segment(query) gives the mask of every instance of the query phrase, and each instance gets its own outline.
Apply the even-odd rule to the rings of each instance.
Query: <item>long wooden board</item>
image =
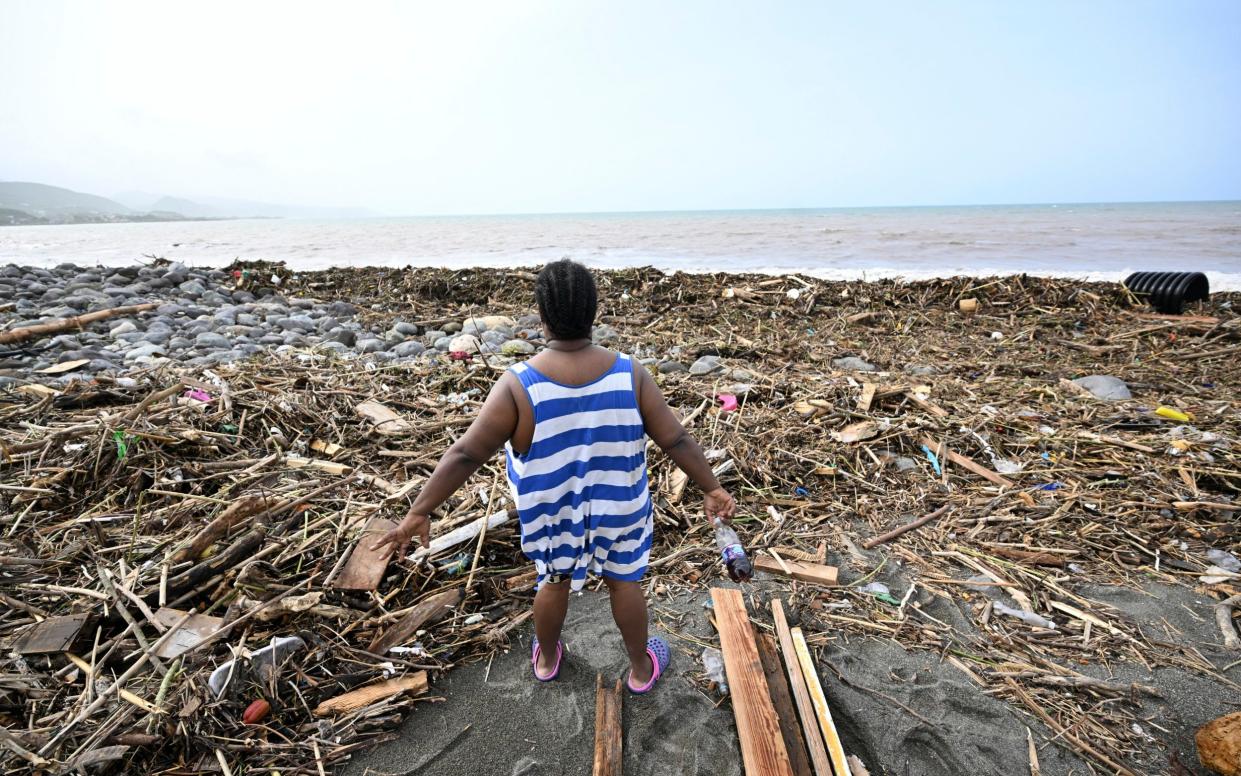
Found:
[[[815,776],[832,776],[831,763],[817,721],[817,716],[802,673],[801,666],[785,615],[781,601],[776,597],[772,602],[772,611],[776,634],[779,642],[794,699],[814,770]]]
[[[800,628],[792,628],[790,632],[806,684],[813,704],[832,764],[833,771],[838,776],[852,776],[845,752],[837,731],[810,652]]]
[[[596,686],[596,706],[594,755],[592,776],[623,776],[623,754],[621,681],[617,680],[614,686],[605,686],[602,674],[598,674]]]
[[[837,585],[838,571],[837,567],[805,562],[786,558],[782,558],[783,564],[773,558],[759,554],[751,558],[754,569],[769,573],[787,576],[803,581],[826,586],[833,586]]]
[[[355,544],[351,554],[343,569],[332,583],[333,587],[338,589],[367,591],[376,589],[384,574],[394,549],[390,544],[376,551],[372,549],[373,545],[389,531],[397,526],[396,522],[382,518],[372,518],[366,525]]]
[[[747,776],[794,776],[757,650],[753,631],[740,590],[712,587],[711,592],[737,727],[744,769]]]
[[[1014,482],[979,464],[968,457],[956,452],[944,445],[943,447],[944,455],[952,462],[997,485],[1010,488],[1014,487]],[[940,449],[940,443],[930,437],[923,437],[920,442],[937,453]]]
[[[756,643],[764,674],[767,681],[773,705],[776,710],[785,744],[795,776],[813,776],[805,742],[790,692],[789,683],[783,670],[774,639],[769,635],[761,632],[756,635]]]

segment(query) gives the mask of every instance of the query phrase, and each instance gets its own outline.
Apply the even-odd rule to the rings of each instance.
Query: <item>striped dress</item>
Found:
[[[572,591],[581,590],[588,573],[629,582],[641,578],[646,569],[652,541],[653,518],[646,468],[645,433],[633,386],[632,361],[627,355],[618,354],[611,369],[594,381],[575,387],[555,382],[524,362],[509,369],[521,382],[534,412],[534,433],[529,451],[522,456],[507,444],[507,473],[519,516],[522,550],[535,564],[538,582],[570,580]]]

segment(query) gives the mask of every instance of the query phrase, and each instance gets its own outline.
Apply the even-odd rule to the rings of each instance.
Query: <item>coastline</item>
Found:
[[[841,570],[842,588],[821,588],[765,576],[751,590],[791,601],[811,642],[848,746],[877,774],[1017,773],[1028,769],[1027,726],[1047,776],[1104,765],[1075,741],[1142,774],[1162,772],[1174,756],[1194,772],[1193,730],[1231,707],[1241,673],[1212,623],[1211,605],[1237,583],[1209,581],[1207,551],[1240,552],[1233,511],[1191,505],[1236,503],[1241,450],[1240,379],[1231,356],[1241,338],[1240,293],[1216,294],[1181,318],[1153,317],[1114,285],[1029,277],[843,283],[797,275],[677,274],[645,268],[599,272],[601,307],[596,339],[641,358],[683,417],[702,407],[691,430],[736,466],[726,477],[745,507],[738,528],[753,552],[775,545],[825,557]],[[433,731],[520,702],[535,708],[526,677],[528,590],[509,586],[524,570],[507,527],[484,540],[476,595],[416,639],[443,705],[404,699],[321,730],[302,707],[334,692],[325,675],[348,673],[365,682],[404,670],[402,652],[368,657],[357,648],[427,592],[464,586],[451,551],[427,567],[395,561],[380,582],[384,610],[362,596],[335,596],[324,584],[371,515],[398,519],[405,503],[382,488],[416,487],[504,365],[540,347],[528,271],[360,269],[295,272],[271,262],[211,271],[170,264],[109,270],[78,267],[22,272],[0,267],[0,332],[123,304],[156,303],[151,310],[0,347],[2,509],[22,518],[22,532],[5,529],[0,555],[37,560],[14,571],[26,603],[54,616],[97,611],[99,598],[47,588],[102,589],[94,569],[113,568],[140,595],[158,591],[165,555],[229,504],[248,494],[300,496],[330,485],[294,522],[278,521],[257,538],[265,562],[222,567],[182,601],[224,615],[241,597],[264,601],[300,584],[323,598],[245,629],[251,648],[278,634],[306,633],[317,646],[292,664],[310,681],[277,689],[270,745],[226,756],[250,767],[345,769],[379,756],[360,750],[395,736],[403,716],[427,746],[457,747],[453,762],[469,762],[471,746],[512,754],[526,749],[520,729],[447,742]],[[649,735],[681,716],[706,724],[695,760],[726,774],[732,721],[696,658],[715,639],[700,602],[720,574],[688,493],[678,498],[670,463],[656,452],[650,464],[659,506],[657,559],[684,552],[648,578],[658,625],[678,631],[678,672],[653,707],[635,707]],[[263,734],[238,723],[244,694],[217,703],[205,690],[205,675],[228,658],[231,637],[188,657],[168,699],[200,707],[187,722],[209,741]],[[192,738],[163,747],[131,742],[123,755],[135,769],[216,756]],[[444,512],[454,519],[480,514],[503,466],[493,460]],[[571,714],[612,659],[592,652],[553,705]],[[927,435],[992,471],[1004,460],[1012,487],[1002,486],[921,450]],[[383,402],[410,423],[406,435],[388,436],[354,413],[365,398]],[[947,517],[865,552],[861,542],[927,512],[931,504],[950,504]],[[1133,397],[1101,401],[1069,381],[1094,373],[1124,379]],[[573,650],[587,652],[606,632],[606,612],[585,607]],[[36,617],[16,608],[0,619],[0,639],[26,633]],[[540,772],[570,771],[580,751],[555,761],[562,742],[539,751]],[[32,750],[47,745],[55,725],[10,730]],[[162,677],[155,671],[126,683],[140,697],[155,698]],[[85,685],[46,682],[69,709]],[[711,405],[719,392],[739,396],[742,409],[724,414]],[[1194,414],[1191,425],[1153,415],[1161,404]],[[1035,716],[1026,696],[1072,734],[1070,739]],[[1022,604],[1051,628],[1002,613]],[[641,750],[636,739],[630,755],[647,764],[671,754]],[[247,533],[234,533],[216,547],[223,558]],[[322,759],[301,744],[312,732],[323,745]],[[979,299],[979,313],[960,312],[962,298]],[[35,675],[56,669],[55,658],[43,658]],[[876,691],[936,722],[928,725]]]

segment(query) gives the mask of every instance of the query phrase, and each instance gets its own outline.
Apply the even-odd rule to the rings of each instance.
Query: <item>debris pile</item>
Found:
[[[1150,315],[1119,286],[1028,278],[848,284],[790,276],[672,275],[648,269],[601,273],[599,340],[642,358],[739,500],[738,527],[759,571],[779,576],[812,650],[843,634],[892,638],[908,649],[931,650],[1025,713],[1042,736],[1110,772],[1130,772],[1151,730],[1133,699],[1153,688],[1091,677],[1081,667],[1120,660],[1193,670],[1237,692],[1220,667],[1226,647],[1190,649],[1153,637],[1081,590],[1084,585],[1164,581],[1199,588],[1220,603],[1241,592],[1241,499],[1241,319],[1231,310],[1241,297],[1219,293],[1184,317]],[[485,467],[440,511],[430,548],[399,559],[371,550],[373,539],[400,519],[440,455],[470,422],[495,378],[519,353],[433,353],[394,363],[309,346],[193,369],[169,362],[81,382],[22,375],[0,398],[0,760],[9,770],[196,773],[333,772],[353,751],[385,739],[446,669],[493,654],[528,619],[532,574],[518,552],[500,458]],[[424,328],[532,312],[532,274],[519,272],[378,269],[301,273],[251,263],[254,278],[279,277],[282,296],[355,302],[358,317],[378,331],[400,318]],[[708,524],[671,461],[651,451],[658,531],[648,586],[700,588],[721,577]],[[903,591],[876,581],[896,568],[909,583]]]

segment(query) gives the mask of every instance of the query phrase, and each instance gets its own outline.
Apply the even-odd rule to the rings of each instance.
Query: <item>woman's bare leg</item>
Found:
[[[556,664],[557,654],[556,646],[560,638],[563,625],[567,612],[570,589],[568,580],[557,583],[544,583],[536,593],[533,608],[536,634],[540,644],[540,652],[537,667],[538,674],[546,676],[553,670]]]
[[[648,682],[653,672],[653,667],[646,649],[648,637],[648,615],[644,592],[640,583],[635,582],[605,579],[610,595],[611,607],[614,619],[621,633],[631,665],[631,677],[633,685],[640,686]]]

